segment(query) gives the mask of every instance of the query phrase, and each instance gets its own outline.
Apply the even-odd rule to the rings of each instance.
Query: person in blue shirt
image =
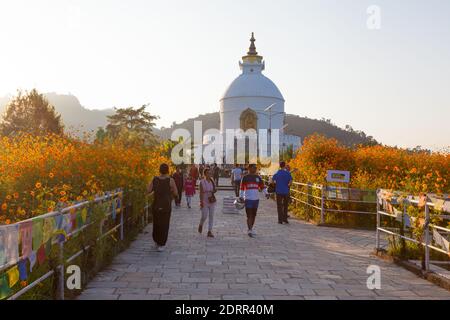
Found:
[[[288,224],[288,211],[289,197],[290,187],[293,179],[291,174],[286,168],[286,162],[280,162],[280,168],[275,174],[272,178],[272,180],[275,184],[275,189],[277,205],[278,217],[278,223],[281,224],[285,223]]]

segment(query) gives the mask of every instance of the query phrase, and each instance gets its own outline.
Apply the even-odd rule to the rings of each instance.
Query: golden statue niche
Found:
[[[240,126],[243,131],[248,131],[246,130],[252,129],[257,130],[257,116],[256,112],[249,108],[242,112],[242,113],[240,117]]]

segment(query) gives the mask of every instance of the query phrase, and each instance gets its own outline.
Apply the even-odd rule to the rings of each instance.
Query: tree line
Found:
[[[35,88],[30,91],[18,91],[17,95],[9,102],[3,115],[0,122],[0,135],[13,137],[23,134],[41,135],[52,134],[65,135],[64,125],[60,115],[55,111],[55,107],[49,103],[43,94],[38,92]],[[146,104],[138,108],[129,107],[125,108],[115,108],[115,112],[112,116],[107,116],[107,126],[98,128],[95,137],[97,141],[115,140],[119,139],[129,144],[154,145],[158,140],[156,136],[152,131],[158,118],[145,110],[150,106]]]

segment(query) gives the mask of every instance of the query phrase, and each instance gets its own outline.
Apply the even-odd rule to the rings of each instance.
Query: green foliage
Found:
[[[115,114],[108,116],[108,124],[106,128],[106,132],[102,129],[97,130],[97,139],[102,141],[107,137],[115,140],[119,139],[127,144],[134,145],[138,144],[151,146],[157,142],[157,139],[153,132],[153,129],[155,125],[154,121],[159,118],[145,111],[145,110],[148,105],[144,105],[139,108],[135,109],[131,107],[127,108],[115,108]]]
[[[16,136],[22,133],[29,133],[35,135],[43,135],[49,133],[62,134],[64,126],[63,126],[60,115],[56,114],[54,106],[50,105],[47,99],[35,89],[34,89],[29,92],[22,93],[24,92],[19,91],[16,97],[12,99],[8,105],[5,113],[3,117],[3,121],[0,125],[0,134],[7,136]]]

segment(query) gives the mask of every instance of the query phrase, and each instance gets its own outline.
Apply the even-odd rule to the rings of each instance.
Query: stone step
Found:
[[[230,196],[228,197],[224,197],[223,200],[223,213],[226,214],[239,214],[239,210],[237,210],[234,204],[234,202],[236,199],[236,197]]]

